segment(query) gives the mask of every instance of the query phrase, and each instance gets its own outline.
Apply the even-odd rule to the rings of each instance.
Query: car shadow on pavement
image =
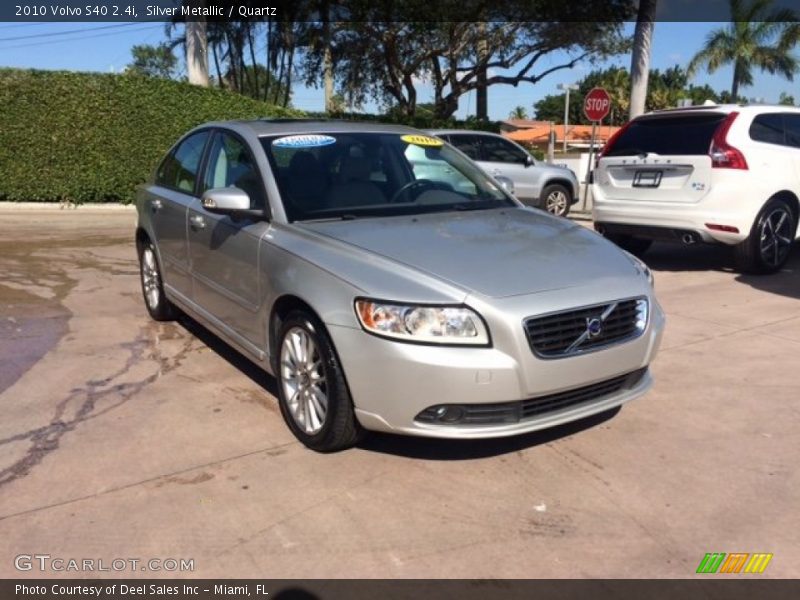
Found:
[[[600,425],[610,420],[620,412],[620,406],[607,411],[573,422],[539,431],[509,437],[486,439],[445,439],[416,437],[382,433],[371,433],[358,445],[361,449],[379,453],[396,455],[409,458],[442,461],[451,461],[480,459],[520,451],[561,439]]]
[[[620,411],[618,407],[608,411],[570,423],[540,431],[504,438],[464,440],[456,439],[435,439],[370,432],[358,446],[364,450],[413,458],[433,460],[466,460],[484,458],[514,452],[554,441],[599,425],[613,418]],[[198,340],[277,399],[277,380],[212,332],[186,314],[181,313],[176,322]]]
[[[717,271],[734,272],[735,268],[732,249],[724,246],[709,244],[698,244],[689,246],[673,243],[655,242],[642,258],[649,267],[656,271],[684,272],[693,271]]]
[[[276,379],[267,373],[248,358],[233,348],[212,332],[186,314],[181,312],[177,321],[187,332],[201,341],[210,349],[257,384],[263,388],[276,399],[278,392]]]
[[[655,243],[643,258],[647,265],[656,272],[656,280],[658,271],[681,272],[712,271],[736,272],[731,249],[723,246],[701,244],[696,246],[688,246],[666,243]],[[786,264],[778,273],[767,275],[755,275],[740,273],[735,277],[736,281],[767,292],[794,298],[800,299],[800,244],[795,244]]]
[[[800,299],[800,244],[795,244],[788,261],[781,271],[775,274],[762,276],[745,274],[741,274],[736,277],[736,281],[742,283],[746,284],[758,290],[791,298]],[[798,316],[800,316],[800,310],[798,310]]]

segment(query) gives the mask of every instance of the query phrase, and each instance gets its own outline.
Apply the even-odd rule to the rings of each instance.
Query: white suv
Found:
[[[726,244],[734,247],[738,267],[747,272],[768,273],[780,269],[787,259],[793,242],[798,236],[797,227],[800,205],[800,109],[782,106],[705,105],[647,113],[629,122],[610,139],[600,155],[593,177],[593,216],[596,230],[626,249],[637,254],[643,253],[655,239],[677,241],[686,244],[701,242]]]

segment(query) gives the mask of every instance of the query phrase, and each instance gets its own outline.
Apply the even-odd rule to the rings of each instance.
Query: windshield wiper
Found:
[[[465,203],[459,203],[451,206],[451,210],[463,211],[486,210],[501,207],[505,205],[503,200],[493,198],[490,199]]]
[[[315,222],[323,222],[338,221],[355,220],[361,218],[360,216],[350,213],[346,213],[340,215],[325,217],[306,219],[301,219],[300,222],[310,223]]]

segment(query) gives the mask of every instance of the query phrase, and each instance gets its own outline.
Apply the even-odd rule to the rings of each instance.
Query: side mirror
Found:
[[[525,164],[526,167],[529,167],[535,165],[535,161],[531,155],[526,155]]]
[[[494,178],[507,193],[514,195],[515,190],[513,181],[509,178],[504,176],[496,175]]]
[[[223,188],[213,188],[206,191],[201,198],[201,203],[204,209],[212,213],[225,214],[229,214],[239,212],[250,211],[250,197],[244,190],[234,187],[227,187]]]

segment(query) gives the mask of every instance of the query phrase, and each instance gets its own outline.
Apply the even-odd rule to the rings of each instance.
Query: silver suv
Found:
[[[543,209],[558,216],[567,216],[572,205],[579,200],[579,184],[575,173],[567,167],[552,165],[535,160],[523,147],[500,135],[486,132],[455,130],[434,130],[429,132],[452,144],[492,175],[506,177],[514,183],[514,195],[526,205]]]
[[[643,394],[652,383],[648,367],[658,348],[664,322],[646,266],[587,228],[523,206],[462,154],[440,140],[404,127],[362,123],[264,120],[207,124],[188,133],[167,153],[151,180],[139,190],[136,240],[146,309],[155,320],[170,320],[180,308],[277,378],[280,410],[297,439],[315,450],[330,451],[354,444],[365,429],[435,437],[478,438],[505,436],[552,426],[610,409]],[[411,161],[422,156],[434,166],[422,178]]]

